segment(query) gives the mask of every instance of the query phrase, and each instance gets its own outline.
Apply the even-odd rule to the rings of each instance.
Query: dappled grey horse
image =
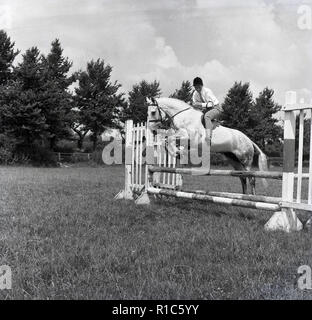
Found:
[[[186,138],[194,137],[194,132],[198,132],[198,144],[206,143],[205,138],[205,131],[202,122],[202,112],[193,108],[192,106],[180,100],[172,98],[166,98],[148,99],[147,97],[146,101],[148,105],[148,118],[150,130],[158,130],[164,123],[169,124],[172,129],[177,132],[177,136],[181,137],[181,133]],[[266,156],[258,146],[242,132],[238,130],[225,127],[221,125],[214,123],[214,127],[212,132],[211,147],[211,151],[223,154],[235,170],[244,171],[250,171],[253,163],[254,156],[258,156],[258,165],[260,171],[267,171],[267,160]],[[168,146],[169,153],[178,155],[181,151],[174,143]],[[255,177],[248,177],[251,189],[251,193],[255,195]],[[243,193],[247,193],[247,178],[240,177]],[[263,183],[266,185],[265,179],[262,179]]]

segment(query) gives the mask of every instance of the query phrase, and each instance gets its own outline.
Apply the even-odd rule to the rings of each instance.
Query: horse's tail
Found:
[[[258,154],[258,166],[260,171],[268,171],[268,163],[266,155],[265,155],[259,147],[258,145],[253,142],[252,141],[256,154]],[[263,178],[261,179],[264,186],[266,189],[268,186],[268,184],[265,178]]]

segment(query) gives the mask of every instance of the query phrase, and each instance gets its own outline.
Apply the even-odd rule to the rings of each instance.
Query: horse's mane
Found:
[[[189,107],[190,107],[190,105],[183,101],[175,98],[165,97],[155,99],[159,102],[157,103],[159,103],[171,106],[175,108],[176,109],[185,109]]]
[[[199,116],[203,115],[201,114],[203,113],[199,110],[194,108],[189,104],[181,100],[174,98],[166,97],[162,97],[156,99],[158,103],[164,107],[165,105],[167,108],[168,109],[175,110],[175,112],[184,111],[182,110],[190,109],[187,111],[192,112],[193,112]]]

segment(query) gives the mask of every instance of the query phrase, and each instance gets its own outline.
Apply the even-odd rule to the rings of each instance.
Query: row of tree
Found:
[[[22,56],[21,62],[17,64],[13,63],[19,52],[5,31],[0,31],[0,159],[13,157],[22,158],[26,156],[39,162],[46,161],[45,156],[55,149],[59,141],[63,139],[76,140],[78,149],[82,149],[85,136],[89,134],[95,150],[99,142],[100,135],[108,128],[116,128],[122,130],[124,121],[131,118],[136,122],[145,122],[147,114],[147,109],[145,103],[145,97],[159,97],[162,93],[159,81],[148,82],[144,80],[134,85],[127,98],[121,90],[121,84],[111,80],[112,67],[100,59],[87,63],[86,70],[70,73],[72,63],[69,58],[64,56],[60,41],[57,39],[52,42],[50,52],[46,55],[41,53],[37,47],[29,48]],[[224,110],[223,117],[224,125],[243,131],[263,149],[278,156],[282,131],[277,119],[272,116],[280,110],[280,106],[273,101],[273,89],[265,88],[254,101],[248,83],[236,82],[229,91],[222,105]],[[171,96],[187,102],[191,100],[193,89],[189,81],[183,81],[181,87],[174,92]]]

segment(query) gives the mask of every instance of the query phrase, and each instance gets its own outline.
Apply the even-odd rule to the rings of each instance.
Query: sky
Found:
[[[267,86],[275,91],[275,100],[283,105],[286,90],[298,91],[298,96],[310,101],[312,97],[312,30],[309,26],[311,16],[312,0],[243,0],[87,0],[0,0],[0,28],[6,31],[22,53],[32,46],[36,46],[44,53],[48,53],[52,41],[56,38],[60,39],[65,54],[73,63],[72,71],[85,69],[88,61],[100,58],[113,67],[112,80],[122,84],[122,89],[126,94],[133,85],[144,79],[150,81],[159,80],[163,96],[168,96],[186,80],[192,81],[194,77],[199,76],[203,79],[205,86],[209,87],[221,102],[235,81],[248,82],[255,97]]]

